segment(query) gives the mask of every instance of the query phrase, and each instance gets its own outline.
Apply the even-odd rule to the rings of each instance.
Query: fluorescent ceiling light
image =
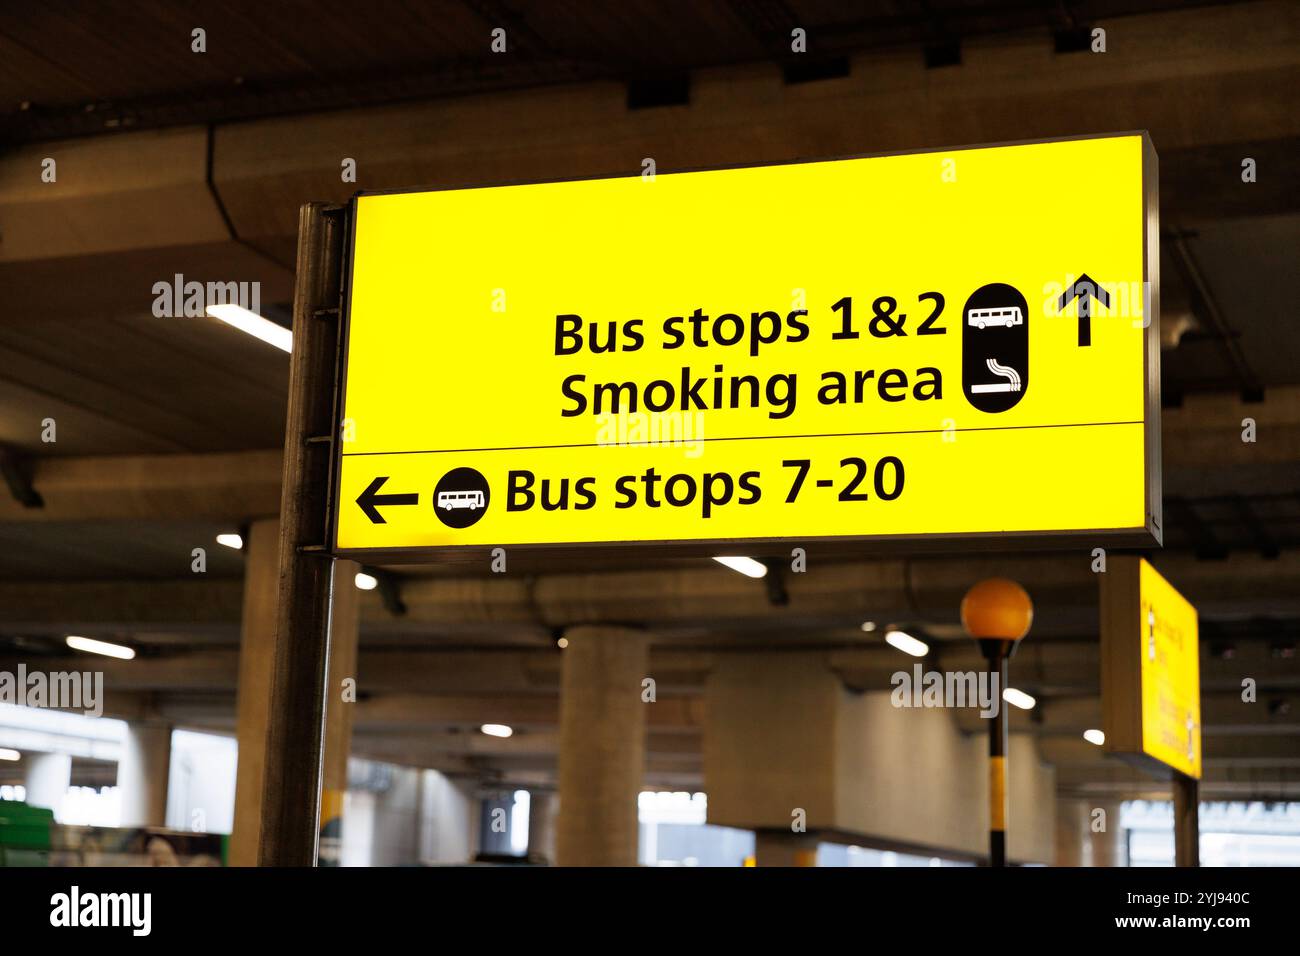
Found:
[[[768,568],[760,562],[750,557],[738,556],[717,556],[712,559],[733,570],[752,578],[762,578],[767,574]]]
[[[1003,690],[1003,696],[1004,700],[1016,707],[1028,710],[1033,708],[1036,704],[1035,698],[1028,694],[1015,688],[1008,687]]]
[[[207,314],[288,353],[292,350],[292,331],[285,328],[251,311],[233,303],[224,303],[206,307]]]
[[[19,751],[6,748],[0,748],[0,760],[11,761],[16,761],[21,758]]]
[[[1085,731],[1083,735],[1084,739],[1093,744],[1099,746],[1103,745],[1105,741],[1105,736],[1103,731],[1096,729],[1090,729]]]
[[[872,621],[865,621],[860,626],[862,631],[867,632],[874,632],[877,628],[876,622]]]
[[[131,661],[136,655],[135,650],[126,646],[79,636],[67,636],[66,641],[68,646],[78,650]]]
[[[892,646],[914,657],[924,657],[929,651],[928,645],[922,641],[900,630],[889,630],[885,636],[885,641]]]
[[[358,571],[354,577],[354,583],[357,588],[366,591],[374,590],[378,585],[378,580],[374,575]]]
[[[243,550],[243,540],[241,535],[234,533],[223,533],[216,536],[217,543],[236,550]]]
[[[480,729],[483,734],[501,738],[510,738],[513,734],[513,730],[510,726],[501,724],[483,724]]]

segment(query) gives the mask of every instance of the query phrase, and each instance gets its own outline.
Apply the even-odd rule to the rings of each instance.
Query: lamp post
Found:
[[[961,605],[962,623],[968,634],[976,640],[987,663],[990,685],[995,688],[995,714],[989,724],[989,753],[990,867],[1006,866],[1007,789],[1006,761],[1008,736],[1006,704],[1001,695],[1007,686],[1008,662],[1019,642],[1029,631],[1034,609],[1028,594],[1020,585],[1007,579],[991,578],[977,583],[966,593]]]

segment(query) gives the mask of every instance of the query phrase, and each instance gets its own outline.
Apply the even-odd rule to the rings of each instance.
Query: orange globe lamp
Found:
[[[1028,593],[1016,582],[1003,578],[990,578],[980,582],[969,589],[962,601],[960,610],[963,626],[970,635],[979,640],[1020,641],[1028,632],[1033,620],[1033,605]]]
[[[989,721],[989,848],[989,866],[1006,867],[1008,721],[1005,713],[1006,705],[1002,696],[1007,686],[1009,661],[1020,641],[1029,631],[1033,617],[1033,604],[1027,592],[1016,582],[1001,577],[981,581],[969,589],[962,601],[960,611],[963,627],[978,643],[987,663],[987,677],[996,705]]]

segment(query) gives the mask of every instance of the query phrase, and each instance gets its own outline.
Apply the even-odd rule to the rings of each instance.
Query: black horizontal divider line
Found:
[[[698,441],[705,442],[795,439],[874,437],[899,435],[1021,430],[1052,428],[1072,428],[1146,424],[1141,420],[1128,421],[1096,422],[1003,426],[987,426],[971,428],[945,428],[866,432],[756,436],[738,436],[703,438],[684,438],[667,441],[597,442],[548,445],[512,446],[451,449],[437,449],[367,452],[342,452],[343,457],[356,457],[421,454],[447,454],[601,447],[623,447],[677,445]]]

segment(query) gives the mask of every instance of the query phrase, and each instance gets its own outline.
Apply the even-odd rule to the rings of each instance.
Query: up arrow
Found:
[[[1110,296],[1108,292],[1084,273],[1070,286],[1064,291],[1059,300],[1059,307],[1062,311],[1072,299],[1078,298],[1077,314],[1078,318],[1078,347],[1091,346],[1090,335],[1091,301],[1095,299],[1108,308],[1110,304]]]
[[[418,504],[419,497],[418,493],[387,494],[382,495],[378,493],[388,479],[387,475],[375,478],[356,500],[357,504],[373,524],[385,524],[386,520],[376,508],[380,505],[411,505]]]

